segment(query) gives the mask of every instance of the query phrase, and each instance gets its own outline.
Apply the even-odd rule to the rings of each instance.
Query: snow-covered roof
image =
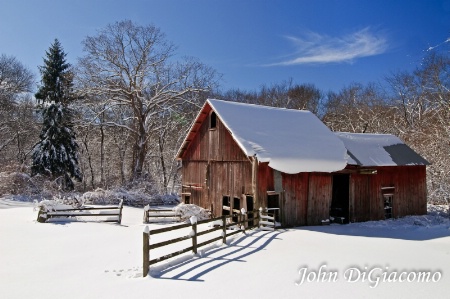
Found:
[[[391,166],[414,165],[429,165],[429,162],[424,159],[400,140],[399,138],[393,135],[385,134],[350,133],[338,132],[336,134],[343,142],[348,151],[349,156],[348,164],[352,165],[367,166]]]
[[[236,142],[247,156],[256,156],[260,162],[268,162],[270,167],[281,172],[292,174],[302,172],[332,172],[344,169],[347,164],[347,151],[342,141],[334,134],[312,113],[308,111],[278,108],[209,99],[205,105],[210,105],[225,126],[229,131]]]

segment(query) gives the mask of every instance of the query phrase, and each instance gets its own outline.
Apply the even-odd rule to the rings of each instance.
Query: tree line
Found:
[[[180,181],[178,165],[174,157],[194,118],[207,97],[293,109],[307,109],[316,114],[331,130],[361,133],[383,133],[396,135],[433,164],[428,167],[428,188],[430,201],[448,201],[450,197],[450,183],[448,176],[450,169],[450,116],[449,77],[450,57],[447,52],[429,51],[414,71],[406,71],[389,74],[377,84],[352,83],[338,91],[322,91],[312,84],[295,83],[292,79],[269,85],[262,85],[256,92],[237,89],[222,91],[220,87],[221,74],[192,56],[177,58],[174,46],[159,28],[152,25],[142,26],[126,20],[111,24],[82,41],[84,53],[73,66],[66,62],[62,45],[56,39],[49,49],[41,67],[41,83],[34,97],[35,79],[32,73],[13,57],[2,55],[0,59],[0,172],[16,171],[43,175],[50,180],[59,180],[60,186],[85,191],[100,188],[144,188],[146,192],[165,193],[176,192]],[[52,113],[62,112],[63,127],[68,127],[66,139],[74,139],[77,155],[66,155],[69,162],[77,165],[78,169],[42,167],[43,156],[42,139],[55,140],[45,135],[50,125],[44,112],[57,103],[62,106]],[[52,68],[49,63],[56,51],[61,57],[60,65],[64,65],[59,79],[45,77]],[[48,92],[49,81],[59,85],[60,94]],[[72,177],[80,180],[71,185]],[[69,150],[71,145],[67,144],[62,148]]]

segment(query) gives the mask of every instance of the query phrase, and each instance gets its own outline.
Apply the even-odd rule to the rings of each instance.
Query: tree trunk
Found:
[[[133,151],[133,175],[132,179],[138,179],[142,177],[144,166],[145,160],[147,153],[147,145],[146,134],[140,130],[139,134],[136,139],[135,144]]]
[[[163,179],[163,188],[164,194],[167,194],[168,181],[167,176],[167,171],[166,169],[164,155],[163,156],[164,150],[164,142],[160,135],[159,137],[159,153],[161,166]]]
[[[105,181],[104,168],[104,159],[105,161],[104,152],[104,138],[105,136],[103,127],[101,124],[100,129],[101,136],[100,153],[100,161],[101,179],[101,185],[104,189],[106,185]]]
[[[86,133],[85,137],[83,141],[84,147],[85,145],[86,152],[88,159],[88,163],[91,176],[91,186],[93,190],[95,189],[94,182],[94,174],[93,170],[92,163],[91,155],[88,148],[88,143],[89,127],[86,131]]]

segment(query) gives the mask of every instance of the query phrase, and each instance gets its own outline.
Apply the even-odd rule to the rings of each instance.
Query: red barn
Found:
[[[280,208],[280,220],[283,226],[317,225],[330,218],[344,222],[357,222],[426,213],[426,167],[429,163],[394,135],[338,133],[332,132],[310,111],[286,109],[215,100],[207,100],[190,129],[177,155],[182,162],[182,192],[184,202],[210,208],[216,217],[225,212],[224,208],[253,210],[261,207]]]

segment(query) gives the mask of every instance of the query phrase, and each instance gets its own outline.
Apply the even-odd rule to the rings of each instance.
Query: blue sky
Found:
[[[292,78],[295,84],[312,83],[324,91],[336,91],[354,82],[382,82],[386,76],[399,71],[410,71],[418,65],[429,47],[445,48],[448,52],[450,33],[450,0],[348,0],[317,0],[313,1],[293,0],[127,0],[0,0],[0,54],[12,55],[37,74],[45,53],[55,38],[59,39],[68,55],[67,60],[74,65],[83,54],[81,42],[86,36],[95,36],[96,31],[115,21],[129,19],[141,25],[152,24],[161,28],[169,40],[178,46],[177,54],[197,57],[223,75],[222,89],[238,88],[245,90],[258,90],[262,84],[268,85],[281,82]]]

